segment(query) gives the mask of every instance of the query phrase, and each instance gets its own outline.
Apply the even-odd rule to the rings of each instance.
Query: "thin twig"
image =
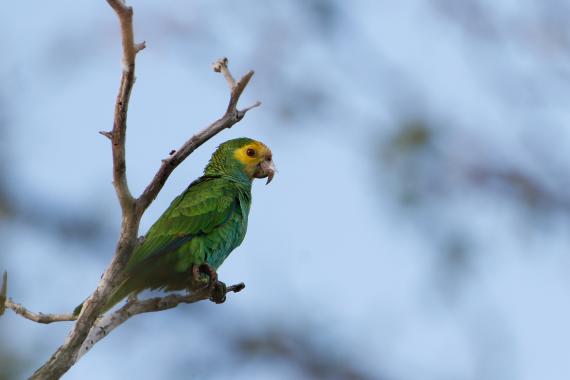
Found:
[[[216,72],[221,72],[224,76],[231,91],[234,88],[236,83],[234,78],[228,68],[228,62],[229,62],[227,57],[225,57],[218,59],[213,65],[213,70]]]
[[[256,101],[255,103],[243,109],[238,111],[239,113],[243,113],[244,114],[250,110],[257,107],[261,106],[262,103],[260,101]],[[243,118],[243,116],[240,117]]]
[[[99,131],[99,135],[100,134],[106,137],[110,140],[112,141],[113,137],[113,132],[111,131]]]
[[[230,99],[226,113],[229,114],[237,111],[236,109],[238,101],[243,91],[247,85],[254,74],[254,70],[251,70],[247,73],[232,87]]]
[[[77,319],[77,316],[70,314],[51,314],[37,313],[29,311],[25,307],[20,304],[14,302],[10,299],[7,299],[5,303],[6,307],[25,318],[35,322],[45,324],[49,324],[55,322],[69,321],[73,321]]]

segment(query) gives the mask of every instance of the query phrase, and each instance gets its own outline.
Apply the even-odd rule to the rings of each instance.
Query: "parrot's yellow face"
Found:
[[[244,165],[244,170],[249,178],[267,178],[267,184],[272,180],[276,170],[272,157],[272,152],[267,146],[260,142],[254,140],[234,150],[234,156],[238,161]]]

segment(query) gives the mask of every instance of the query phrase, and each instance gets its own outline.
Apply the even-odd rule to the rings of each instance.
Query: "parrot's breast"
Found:
[[[247,232],[247,228],[249,209],[249,202],[245,199],[241,199],[240,195],[236,199],[236,204],[226,223],[219,227],[208,236],[203,237],[207,240],[206,247],[205,260],[208,264],[217,269],[235,248],[237,248],[243,241]]]

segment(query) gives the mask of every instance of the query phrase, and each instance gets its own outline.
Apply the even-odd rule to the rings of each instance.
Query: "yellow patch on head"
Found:
[[[266,159],[272,155],[271,150],[261,142],[255,141],[239,148],[234,151],[234,157],[240,162],[244,165],[246,173],[251,177],[255,171],[258,164]]]

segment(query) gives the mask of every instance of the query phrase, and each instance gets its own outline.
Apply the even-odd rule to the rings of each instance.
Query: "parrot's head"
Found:
[[[229,175],[233,177],[245,177],[250,181],[256,178],[267,178],[267,185],[272,180],[276,170],[273,159],[271,150],[264,144],[258,141],[248,138],[237,138],[222,143],[213,154],[211,159],[205,170],[205,174],[222,174]]]

